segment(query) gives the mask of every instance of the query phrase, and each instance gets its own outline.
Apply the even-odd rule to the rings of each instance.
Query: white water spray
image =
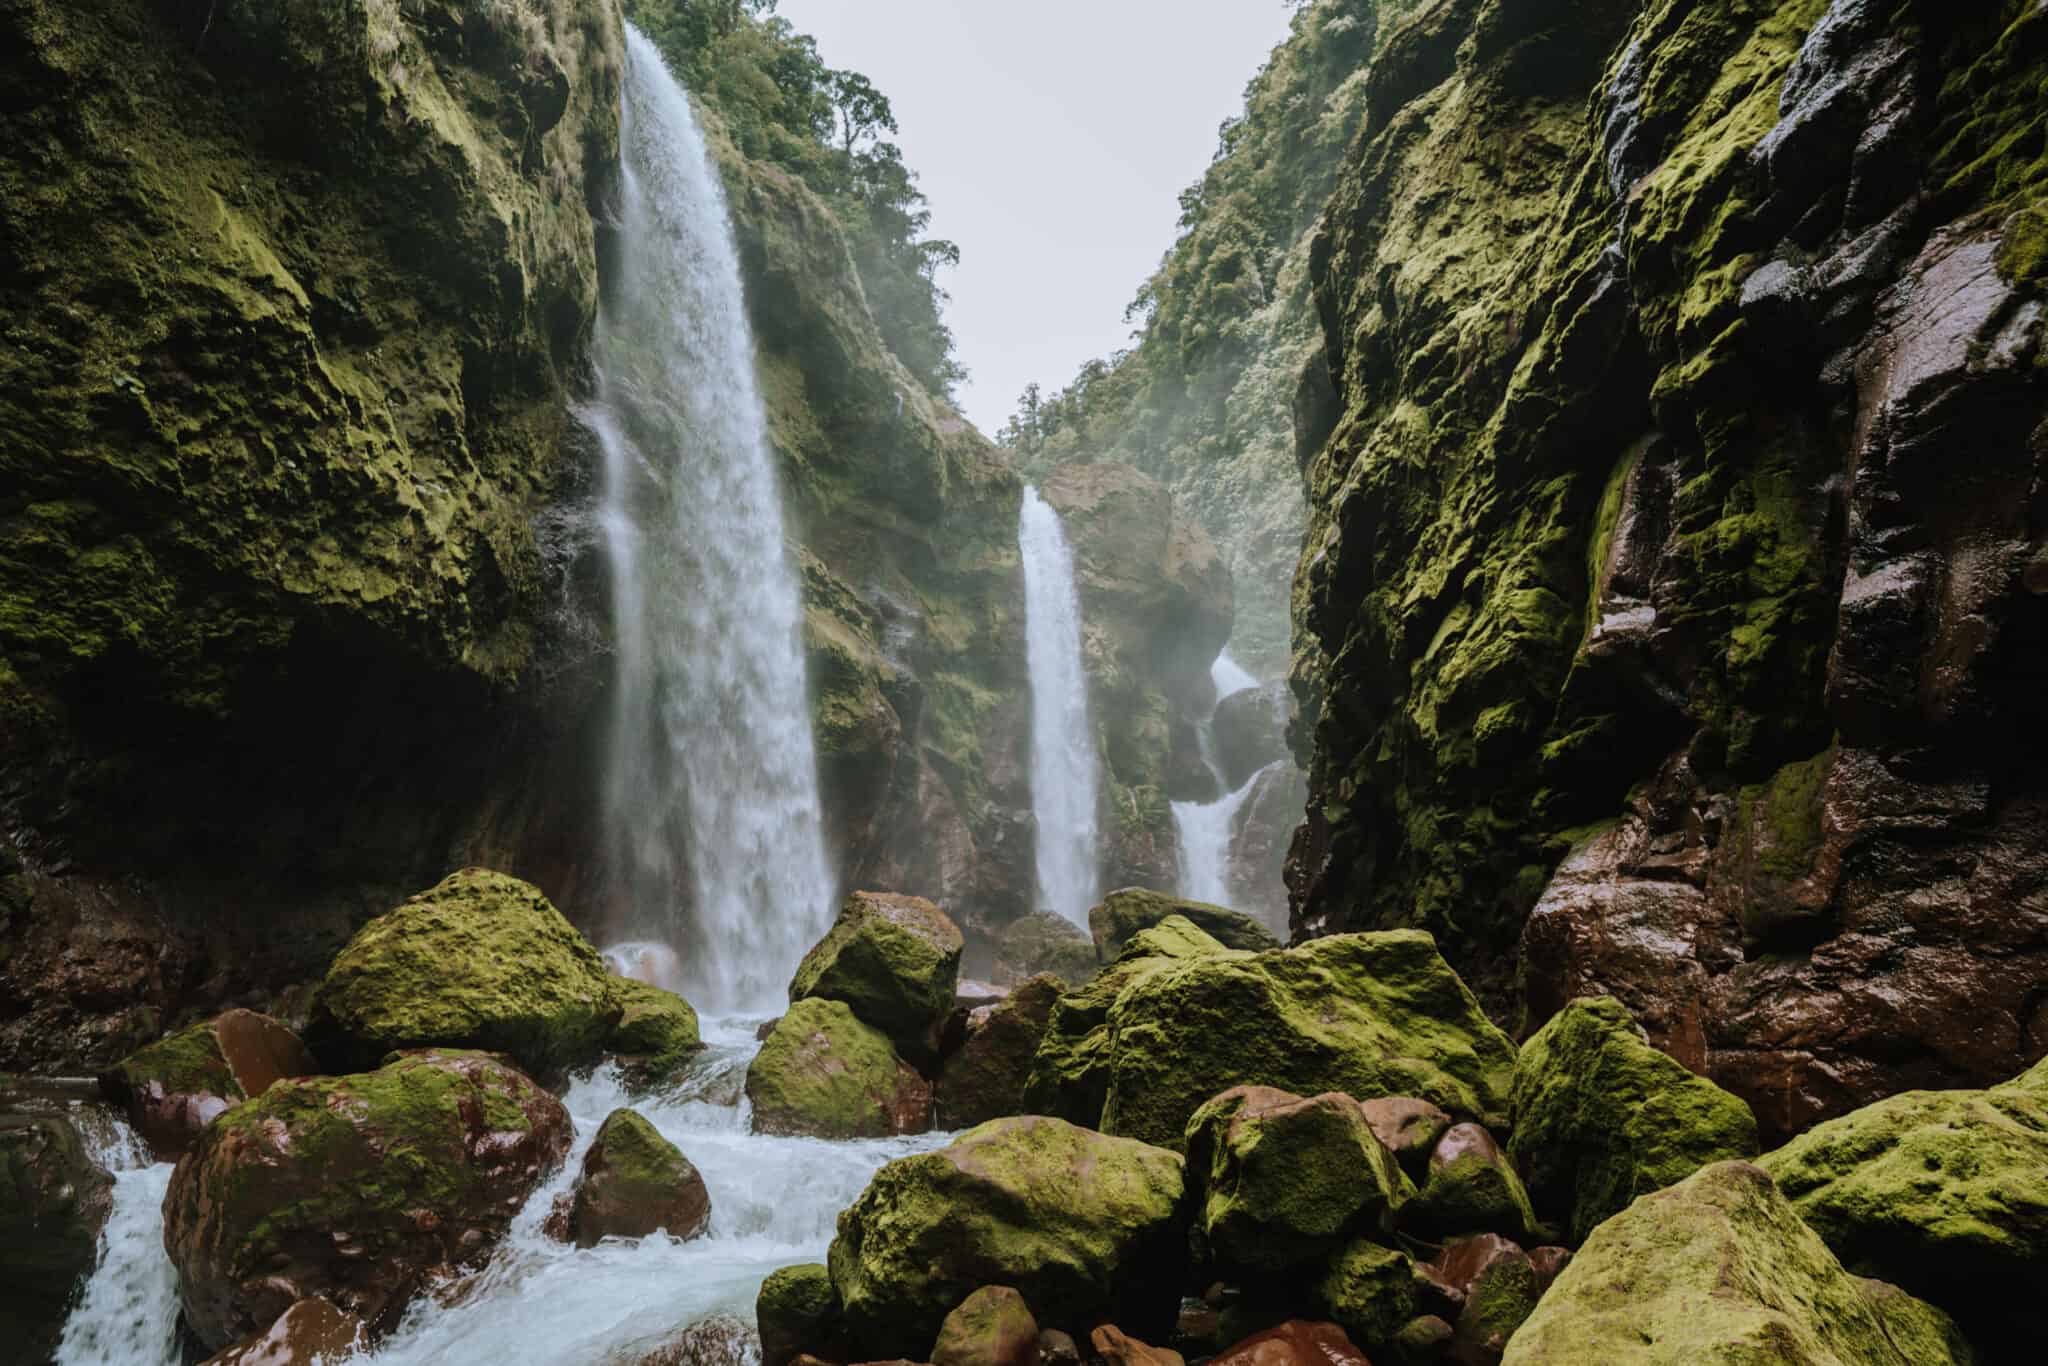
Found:
[[[80,1105],[71,1114],[92,1159],[115,1176],[111,1212],[103,1232],[99,1261],[65,1325],[54,1360],[57,1366],[178,1366],[181,1361],[176,1328],[180,1307],[175,1270],[165,1254],[162,1236],[162,1205],[174,1167],[153,1163],[146,1144],[124,1123],[99,1106]]]
[[[1098,893],[1097,819],[1098,765],[1081,654],[1081,612],[1073,556],[1058,515],[1033,488],[1025,488],[1018,536],[1026,591],[1027,660],[1032,698],[1032,793],[1037,830],[1036,869],[1040,905],[1084,926]]]
[[[814,745],[806,698],[799,589],[789,559],[737,259],[722,189],[686,96],[646,37],[629,28],[614,259],[596,334],[598,396],[581,414],[605,453],[603,535],[611,570],[618,656],[605,813],[614,866],[639,932],[677,946],[692,1001],[711,1012],[773,1006],[800,958],[830,924],[834,891],[823,842]]]
[[[1231,905],[1232,856],[1237,815],[1266,770],[1256,772],[1234,791],[1227,790],[1227,778],[1214,746],[1215,706],[1197,729],[1199,754],[1224,795],[1210,803],[1171,802],[1179,849],[1180,894],[1185,898],[1220,905]],[[1258,685],[1256,680],[1224,651],[1212,664],[1211,673],[1218,707],[1225,697]]]

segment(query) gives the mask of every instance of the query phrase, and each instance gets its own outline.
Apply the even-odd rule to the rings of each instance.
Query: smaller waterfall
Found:
[[[1040,906],[1083,926],[1098,894],[1098,764],[1081,653],[1081,613],[1073,556],[1057,512],[1032,488],[1025,489],[1018,536],[1026,590],[1027,659],[1032,699],[1032,793],[1037,830],[1036,869]]]
[[[1228,906],[1232,896],[1230,884],[1232,846],[1237,815],[1266,770],[1258,770],[1234,791],[1227,790],[1227,779],[1215,750],[1214,729],[1215,706],[1197,729],[1199,753],[1224,795],[1210,803],[1176,802],[1171,804],[1179,848],[1180,894],[1187,899]],[[1257,680],[1224,652],[1212,663],[1211,672],[1218,707],[1224,698],[1257,685]]]
[[[125,1123],[87,1107],[78,1107],[74,1117],[92,1159],[114,1175],[112,1208],[103,1233],[99,1261],[65,1325],[54,1361],[57,1366],[174,1366],[182,1360],[177,1331],[180,1304],[175,1270],[164,1252],[161,1209],[174,1167],[169,1164],[154,1164],[146,1146]]]

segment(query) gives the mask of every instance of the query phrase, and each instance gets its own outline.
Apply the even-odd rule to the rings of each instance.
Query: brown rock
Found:
[[[1341,1327],[1333,1323],[1292,1320],[1249,1337],[1213,1357],[1212,1366],[1371,1366],[1369,1359],[1355,1346]]]
[[[338,1360],[366,1344],[363,1320],[336,1307],[330,1300],[318,1297],[293,1303],[264,1333],[208,1358],[203,1366],[309,1366]]]
[[[1127,1335],[1111,1324],[1095,1327],[1090,1336],[1097,1356],[1108,1366],[1185,1366],[1184,1357],[1169,1349],[1154,1347]]]
[[[567,1221],[570,1236],[578,1247],[588,1248],[609,1237],[639,1239],[660,1232],[683,1241],[702,1235],[710,1222],[711,1202],[704,1180],[692,1163],[637,1112],[620,1108],[607,1117],[590,1146],[573,1193]]]
[[[1540,1285],[1546,1289],[1570,1262],[1574,1253],[1569,1249],[1559,1246],[1544,1246],[1528,1250],[1527,1254],[1536,1272]]]
[[[174,1161],[211,1120],[238,1101],[261,1094],[277,1079],[316,1074],[320,1069],[296,1034],[274,1018],[243,1009],[234,1009],[149,1045],[100,1075],[101,1090],[110,1103],[122,1109],[160,1161]]]
[[[1534,1265],[1518,1245],[1496,1235],[1487,1234],[1454,1242],[1447,1247],[1434,1264],[1445,1280],[1461,1292],[1463,1302],[1456,1321],[1450,1356],[1462,1366],[1498,1366],[1510,1337],[1534,1308],[1542,1290]]]
[[[1040,1351],[1038,1326],[1021,1294],[1009,1287],[984,1287],[970,1294],[943,1322],[931,1355],[932,1366],[1037,1366]]]
[[[101,1235],[111,1212],[113,1183],[109,1174],[94,1163],[61,1098],[14,1094],[12,1086],[0,1106],[0,1250],[5,1266],[4,1288],[0,1288],[0,1345],[23,1361],[47,1359],[57,1346],[74,1292],[96,1266]]]
[[[743,1366],[760,1359],[760,1338],[751,1324],[733,1314],[717,1314],[678,1329],[656,1340],[613,1351],[603,1359],[601,1366]]]
[[[1072,1336],[1058,1329],[1046,1329],[1039,1334],[1039,1355],[1041,1366],[1078,1366],[1082,1356]]]
[[[1369,1127],[1413,1179],[1420,1180],[1425,1176],[1430,1155],[1438,1141],[1453,1123],[1450,1115],[1430,1102],[1410,1097],[1380,1097],[1360,1103]]]
[[[1502,1259],[1528,1258],[1521,1248],[1509,1239],[1493,1234],[1482,1234],[1451,1241],[1429,1266],[1462,1305],[1468,1298],[1473,1286],[1487,1269]]]
[[[964,1044],[945,1061],[935,1088],[937,1127],[947,1130],[968,1128],[987,1120],[1022,1113],[1024,1088],[1053,1008],[1064,989],[1059,978],[1043,974],[1021,984],[1003,1001],[992,1007],[977,1027],[971,1024]]]

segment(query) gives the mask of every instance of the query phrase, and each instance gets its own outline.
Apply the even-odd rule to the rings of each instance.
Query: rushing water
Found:
[[[102,1106],[78,1106],[71,1116],[93,1160],[114,1175],[113,1206],[102,1236],[99,1264],[67,1321],[55,1359],[56,1366],[180,1366],[176,1327],[179,1308],[175,1273],[163,1249],[161,1208],[173,1167],[152,1163],[145,1143]]]
[[[611,572],[617,653],[605,818],[616,872],[633,906],[633,930],[678,947],[691,1001],[712,1012],[773,1008],[799,958],[829,925],[834,891],[825,851],[800,634],[802,602],[788,553],[738,264],[723,193],[686,95],[643,34],[629,29],[620,175],[608,277],[595,340],[599,390],[581,416],[603,446],[605,483],[602,534]]]
[[[1036,869],[1040,909],[1049,909],[1083,926],[1098,891],[1097,817],[1098,763],[1081,654],[1081,613],[1073,556],[1058,515],[1033,488],[1025,488],[1018,539],[1026,589],[1027,660],[1032,698],[1032,790],[1036,829]]]
[[[1179,848],[1180,894],[1189,899],[1222,905],[1231,904],[1230,878],[1236,819],[1265,769],[1253,774],[1236,790],[1227,790],[1227,778],[1214,748],[1214,707],[1197,729],[1199,753],[1224,795],[1208,803],[1176,802],[1171,804]],[[1224,651],[1211,666],[1217,706],[1229,695],[1257,685],[1257,681]]]

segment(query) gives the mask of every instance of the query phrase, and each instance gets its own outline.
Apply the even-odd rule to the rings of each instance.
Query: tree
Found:
[[[829,72],[827,92],[838,117],[841,150],[851,158],[861,140],[877,138],[881,129],[893,134],[899,131],[889,100],[863,74],[849,70]]]

